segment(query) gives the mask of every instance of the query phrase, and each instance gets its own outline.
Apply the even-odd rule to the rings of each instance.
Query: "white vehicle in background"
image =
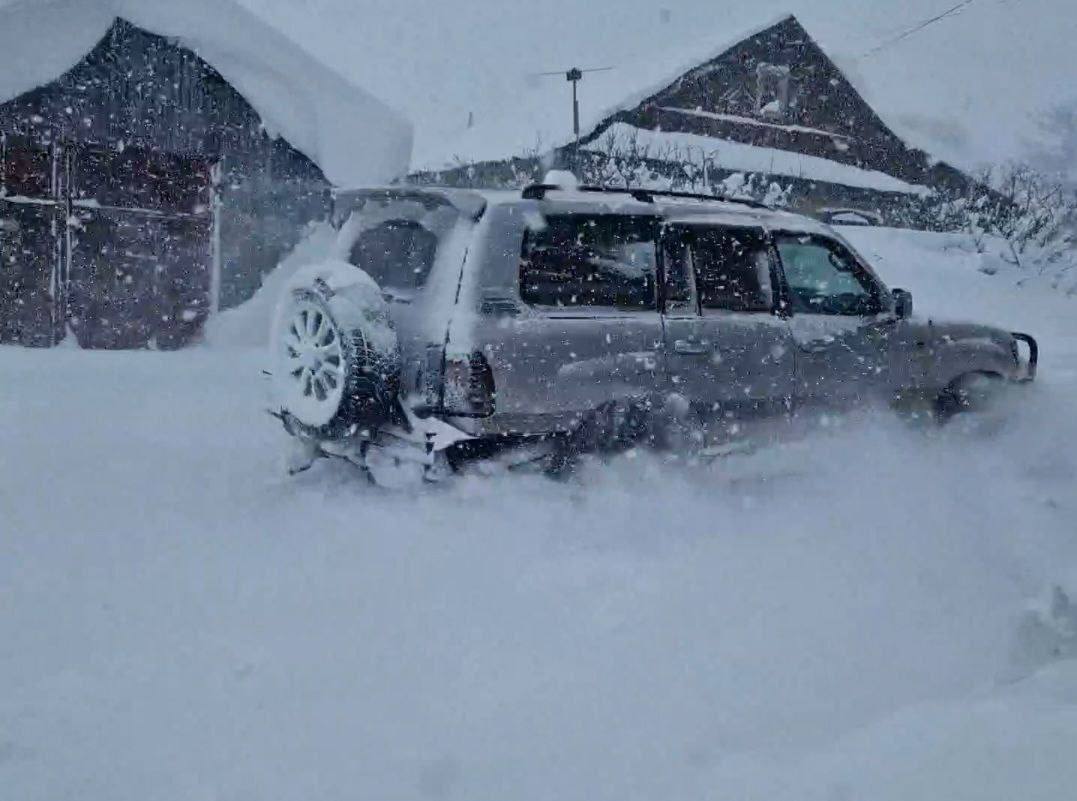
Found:
[[[883,226],[882,216],[875,212],[853,208],[828,208],[818,210],[818,217],[827,224],[835,226]]]
[[[640,190],[617,190],[546,183],[512,193],[402,187],[348,191],[337,194],[334,220],[339,229],[335,260],[301,269],[282,298],[273,339],[275,412],[300,445],[295,470],[323,455],[341,456],[365,468],[379,482],[403,476],[436,478],[469,458],[502,452],[539,453],[550,468],[561,468],[580,452],[624,449],[638,443],[705,449],[735,439],[756,426],[814,408],[844,408],[874,402],[916,404],[940,418],[983,403],[1004,383],[1032,380],[1039,354],[1034,339],[987,326],[914,320],[910,293],[887,289],[864,260],[830,227],[808,218],[741,201]]]

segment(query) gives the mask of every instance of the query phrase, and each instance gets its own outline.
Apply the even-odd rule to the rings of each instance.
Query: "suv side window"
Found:
[[[563,307],[609,307],[637,310],[656,309],[656,239],[658,227],[656,218],[618,215],[572,215],[547,215],[545,228],[527,231],[524,239],[520,268],[520,290],[522,301],[533,305]]]
[[[391,220],[362,231],[358,236],[350,252],[350,262],[364,270],[383,288],[401,290],[415,290],[423,286],[435,260],[438,242],[436,235],[416,222],[407,220]]]
[[[794,313],[802,313],[841,316],[866,316],[880,313],[884,308],[877,283],[862,269],[854,256],[838,242],[819,236],[791,234],[780,234],[775,237],[785,276],[791,295],[791,303]]]
[[[739,312],[770,312],[773,307],[770,252],[766,235],[761,229],[724,227],[694,226],[692,232],[690,253],[694,263],[697,285],[702,309],[723,310]]]

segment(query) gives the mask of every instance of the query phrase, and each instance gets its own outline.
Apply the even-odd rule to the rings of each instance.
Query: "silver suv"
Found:
[[[1033,379],[1038,351],[1033,338],[984,326],[916,320],[909,292],[888,289],[863,259],[834,230],[812,219],[744,202],[645,190],[613,190],[546,183],[513,193],[398,187],[339,192],[335,199],[336,249],[332,259],[297,272],[280,306],[274,337],[275,412],[300,443],[294,468],[303,469],[319,455],[340,455],[364,467],[379,481],[398,474],[436,476],[467,457],[504,451],[538,454],[553,467],[581,451],[626,447],[644,440],[668,447],[715,448],[780,420],[877,401],[924,410],[940,420],[983,401],[1001,384]]]

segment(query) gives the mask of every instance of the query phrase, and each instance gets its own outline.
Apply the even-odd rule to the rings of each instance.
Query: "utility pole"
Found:
[[[579,163],[580,127],[580,121],[578,95],[578,83],[583,77],[583,73],[581,69],[577,68],[572,68],[566,72],[566,80],[572,83],[573,124],[574,144],[574,169],[578,169]]]
[[[573,147],[572,170],[579,179],[580,157],[580,137],[581,133],[578,85],[586,73],[609,71],[614,67],[607,67],[584,69],[574,67],[564,71],[560,70],[538,73],[543,76],[565,75],[567,81],[572,84],[572,113],[574,143]]]

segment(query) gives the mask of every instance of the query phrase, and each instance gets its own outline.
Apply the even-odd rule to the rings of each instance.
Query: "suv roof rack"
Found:
[[[641,188],[631,188],[590,185],[583,185],[573,188],[573,191],[593,193],[628,194],[636,200],[645,203],[654,203],[656,197],[732,203],[760,209],[772,210],[771,206],[761,202],[749,199],[736,198],[718,194],[706,194],[667,190],[657,190]],[[544,183],[537,183],[525,187],[522,191],[523,199],[540,200],[544,199],[547,192],[565,189],[559,185]]]

